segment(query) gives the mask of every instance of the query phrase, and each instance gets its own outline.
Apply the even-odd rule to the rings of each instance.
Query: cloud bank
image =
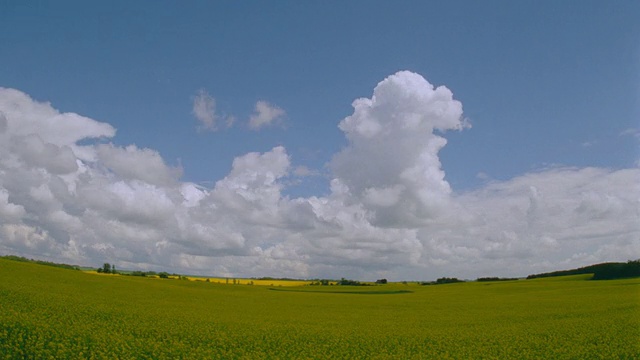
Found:
[[[156,150],[103,143],[117,133],[111,125],[71,113],[59,113],[51,104],[38,102],[18,90],[0,88],[0,252],[96,266],[109,261],[120,268],[165,270],[225,276],[347,277],[363,279],[433,279],[439,276],[515,276],[602,261],[636,259],[640,251],[640,168],[620,169],[558,167],[525,174],[506,181],[490,181],[482,188],[457,194],[448,183],[437,153],[446,145],[445,132],[465,129],[461,104],[445,86],[434,87],[420,75],[405,71],[389,76],[376,86],[371,97],[353,101],[354,112],[339,123],[348,143],[328,164],[331,174],[330,195],[293,198],[283,195],[289,176],[299,174],[301,169],[293,168],[286,148],[279,146],[263,153],[248,153],[235,159],[227,176],[207,188],[181,179],[182,169],[169,167]],[[216,129],[215,101],[203,92],[196,97],[193,111],[204,129]],[[255,127],[265,126],[285,113],[267,103],[262,110],[256,105]]]

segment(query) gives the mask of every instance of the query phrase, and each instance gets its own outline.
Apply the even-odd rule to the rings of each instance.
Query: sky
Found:
[[[519,276],[610,261],[640,259],[640,26],[638,1],[449,1],[315,1],[216,1],[109,1],[7,1],[0,6],[0,253],[97,267],[107,261],[122,269],[155,270],[212,276],[432,280],[441,277]]]

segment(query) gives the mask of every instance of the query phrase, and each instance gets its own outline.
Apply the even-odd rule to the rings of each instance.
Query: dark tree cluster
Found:
[[[593,274],[592,280],[605,280],[627,278],[640,277],[640,259],[636,260],[631,260],[625,263],[617,262],[602,263],[575,269],[551,272],[547,273],[535,274],[527,276],[527,279],[562,276],[586,274]]]
[[[173,276],[182,279],[186,280],[188,278],[187,277],[176,274],[175,273],[171,274],[167,272],[144,271],[132,271],[130,272],[124,272],[120,274],[122,275],[133,276],[148,277],[147,276],[151,277],[156,276],[163,279],[167,279]]]
[[[426,282],[421,283],[421,285],[439,285],[444,284],[457,283],[464,282],[464,280],[460,280],[456,278],[455,278],[441,277],[443,278],[438,278],[436,281]]]
[[[133,271],[129,273],[124,275],[137,276],[144,277],[149,276],[153,276],[157,275],[157,273],[153,271]]]
[[[112,265],[108,263],[104,263],[103,267],[102,268],[98,268],[97,271],[99,273],[113,274],[117,274],[117,271],[115,265]]]
[[[315,285],[326,286],[336,284],[334,285],[355,286],[370,286],[370,284],[366,283],[359,282],[359,281],[342,278],[339,280],[320,279],[312,281],[311,285]]]
[[[509,278],[491,277],[480,277],[482,278],[477,278],[476,282],[477,281],[480,282],[484,282],[503,281],[507,281],[520,280],[517,278]]]
[[[339,285],[358,286],[368,286],[369,284],[360,282],[355,280],[351,280],[343,278],[340,279],[342,280],[337,281],[338,286]]]

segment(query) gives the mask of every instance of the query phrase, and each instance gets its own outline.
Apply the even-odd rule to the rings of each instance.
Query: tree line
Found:
[[[125,271],[121,272],[117,270],[115,264],[104,263],[103,266],[96,269],[96,272],[100,273],[109,274],[116,274],[128,276],[138,276],[142,277],[151,276],[156,276],[160,278],[167,279],[171,276],[177,277],[181,279],[186,277],[181,276],[177,274],[170,274],[167,272],[143,271]]]
[[[640,276],[640,259],[636,260],[630,260],[626,263],[618,262],[614,262],[602,263],[574,269],[535,274],[527,276],[527,279],[573,275],[588,274],[593,274],[592,280],[605,280],[638,277]]]
[[[34,263],[36,264],[54,267],[67,269],[74,270],[80,270],[80,267],[77,265],[73,265],[61,263],[57,263],[46,261],[31,259],[19,256],[11,255],[7,255],[3,256],[0,256],[0,258],[10,260],[22,262]]]

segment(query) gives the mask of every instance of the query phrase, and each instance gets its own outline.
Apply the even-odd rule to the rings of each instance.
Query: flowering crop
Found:
[[[487,283],[468,283],[432,286],[393,284],[365,287],[294,287],[272,291],[269,286],[222,285],[200,281],[163,280],[121,276],[93,276],[80,272],[0,259],[0,359],[224,359],[323,358],[348,359],[499,358],[538,359],[637,358],[640,353],[640,279],[601,281],[588,281],[585,276]]]

